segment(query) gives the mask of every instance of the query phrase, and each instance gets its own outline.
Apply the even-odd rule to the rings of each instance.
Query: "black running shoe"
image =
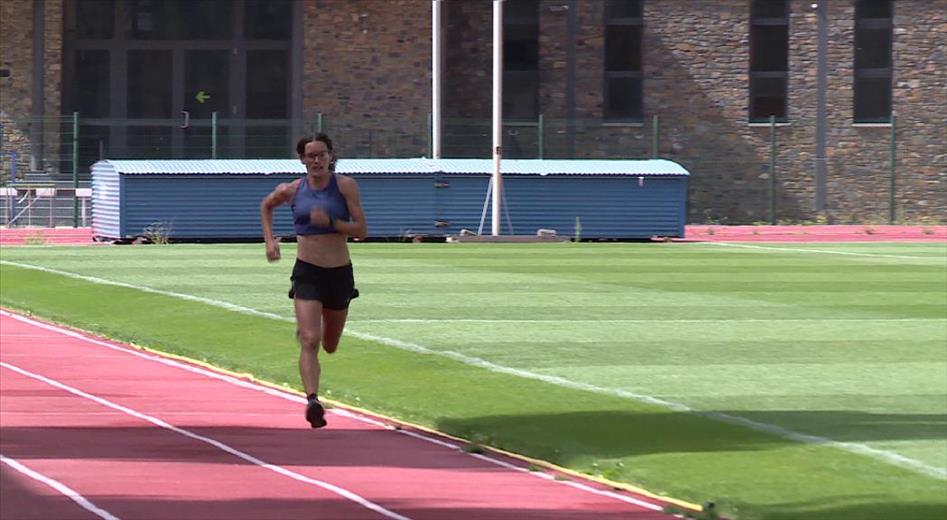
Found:
[[[306,420],[310,423],[312,428],[319,428],[325,426],[327,423],[324,416],[325,412],[323,407],[317,399],[310,399],[307,404],[305,414]]]

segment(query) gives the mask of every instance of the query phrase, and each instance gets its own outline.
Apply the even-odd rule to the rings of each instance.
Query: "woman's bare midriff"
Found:
[[[297,235],[297,258],[308,263],[321,267],[332,268],[346,265],[351,263],[346,236],[338,233],[310,235]]]

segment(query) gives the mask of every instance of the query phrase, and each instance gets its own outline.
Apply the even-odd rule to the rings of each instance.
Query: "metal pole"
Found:
[[[658,115],[652,115],[652,133],[651,154],[651,158],[658,158],[658,150],[659,128],[659,120]]]
[[[217,113],[215,110],[212,114],[212,131],[211,135],[212,155],[212,159],[217,159],[218,153],[218,148],[217,117]]]
[[[442,101],[443,67],[444,63],[443,54],[443,2],[439,0],[432,0],[432,109],[430,125],[431,133],[430,156],[438,160],[441,156],[442,140]]]
[[[433,127],[433,117],[432,113],[428,113],[427,121],[428,125],[427,132],[427,149],[428,151],[427,156],[433,158],[439,158],[434,156],[434,139],[435,139]]]
[[[78,186],[78,145],[79,123],[79,112],[73,112],[72,160],[73,180],[74,196],[73,194],[74,204],[73,227],[77,229],[79,221],[79,202],[77,194]]]
[[[45,64],[46,40],[45,0],[32,0],[32,73],[30,89],[32,93],[31,99],[32,103],[31,111],[29,165],[30,171],[45,170],[46,116],[45,109],[46,103],[45,86],[46,68]]]
[[[575,158],[576,132],[576,55],[576,43],[578,30],[577,11],[577,0],[567,0],[565,4],[567,8],[567,33],[565,45],[566,73],[565,83],[566,125],[566,147],[569,158]]]
[[[894,224],[896,219],[895,203],[896,187],[896,138],[897,134],[896,121],[896,116],[892,113],[891,120],[891,127],[889,151],[889,224]]]
[[[538,118],[537,134],[538,142],[538,158],[543,160],[544,156],[544,115],[539,113]]]
[[[769,219],[770,225],[775,225],[775,180],[776,152],[776,130],[775,115],[770,115],[770,145],[769,168],[768,210]]]
[[[493,134],[493,174],[492,211],[492,235],[497,237],[500,233],[501,220],[500,215],[503,186],[501,172],[502,142],[502,101],[503,41],[503,0],[494,0],[493,9]]]
[[[317,114],[317,123],[316,130],[318,133],[322,133],[324,128],[324,114],[320,112],[320,113]]]
[[[817,72],[815,158],[815,211],[820,212],[825,211],[826,201],[826,136],[827,132],[826,123],[827,83],[827,52],[828,26],[826,12],[826,4],[828,0],[819,0],[817,6]]]

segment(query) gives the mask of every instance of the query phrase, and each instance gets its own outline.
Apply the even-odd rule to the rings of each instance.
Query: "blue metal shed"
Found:
[[[278,160],[180,160],[144,161],[102,160],[92,166],[93,234],[99,238],[126,239],[141,236],[149,226],[164,225],[176,239],[249,239],[261,237],[258,208],[262,198],[281,182],[288,182],[306,173],[302,164],[295,159]],[[533,235],[539,228],[554,229],[561,235],[574,235],[577,219],[581,224],[581,238],[635,239],[656,236],[684,237],[688,172],[676,163],[664,160],[503,160],[504,197],[503,234]],[[369,237],[393,237],[409,235],[456,235],[463,229],[478,230],[481,221],[490,222],[491,210],[487,195],[493,167],[490,159],[341,159],[336,171],[357,178],[369,226]],[[274,233],[285,236],[293,235],[289,209],[281,206],[274,215]]]
[[[260,201],[279,183],[291,181],[306,172],[297,160],[103,160],[92,165],[92,228],[94,237],[108,239],[129,239],[144,235],[149,227],[163,227],[170,237],[181,239],[242,239],[262,236],[259,218]],[[287,208],[281,206],[274,215],[274,233],[291,237],[293,233],[291,215]]]

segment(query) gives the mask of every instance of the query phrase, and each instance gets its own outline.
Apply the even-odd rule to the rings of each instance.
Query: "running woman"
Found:
[[[324,133],[301,138],[296,144],[296,153],[306,168],[306,177],[278,185],[261,203],[261,219],[267,261],[274,262],[281,258],[279,240],[272,232],[273,209],[283,204],[291,204],[297,241],[296,261],[292,272],[289,296],[294,300],[297,339],[300,345],[299,366],[301,378],[307,397],[305,416],[313,429],[325,426],[324,409],[318,398],[321,369],[318,357],[320,346],[329,354],[336,352],[345,325],[350,301],[359,295],[354,283],[353,268],[347,244],[349,237],[363,240],[368,232],[356,180],[334,173],[336,159],[331,139]]]

